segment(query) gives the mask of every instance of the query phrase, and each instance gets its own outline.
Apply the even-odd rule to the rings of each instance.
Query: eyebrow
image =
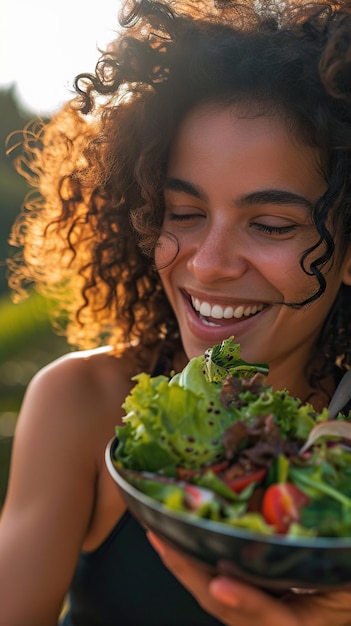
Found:
[[[185,193],[193,196],[199,199],[203,200],[207,200],[207,195],[201,187],[187,181],[183,179],[173,178],[167,178],[165,182],[164,188],[172,191]]]
[[[310,201],[304,196],[288,191],[276,189],[266,189],[247,194],[240,197],[238,202],[239,206],[248,206],[256,204],[292,205],[299,206],[312,210],[314,206],[314,202]]]
[[[290,205],[300,206],[305,209],[312,210],[315,204],[304,196],[289,191],[276,189],[263,189],[265,190],[256,191],[246,194],[244,194],[233,202],[240,207],[269,204],[282,205]],[[207,199],[207,195],[201,187],[183,179],[173,178],[167,178],[165,182],[164,188],[172,191],[185,193],[204,201]]]

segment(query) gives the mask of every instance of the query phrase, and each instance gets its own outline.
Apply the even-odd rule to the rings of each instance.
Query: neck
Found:
[[[330,398],[335,390],[336,382],[332,373],[321,381],[321,385],[317,388],[312,387],[309,381],[309,374],[314,368],[318,368],[318,360],[317,358],[310,362],[303,360],[297,360],[293,359],[285,359],[283,364],[272,364],[267,380],[267,384],[272,385],[275,390],[286,388],[290,394],[304,402],[309,402],[317,412],[328,406]]]

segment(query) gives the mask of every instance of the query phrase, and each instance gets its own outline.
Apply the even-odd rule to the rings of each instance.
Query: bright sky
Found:
[[[35,113],[44,114],[52,113],[71,97],[72,82],[76,74],[86,71],[92,71],[99,56],[97,46],[113,38],[113,31],[117,25],[117,17],[121,0],[61,0],[57,3],[50,0],[0,0],[0,89],[15,83],[17,96],[21,104]]]

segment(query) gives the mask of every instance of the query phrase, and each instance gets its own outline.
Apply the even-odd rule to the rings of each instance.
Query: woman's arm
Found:
[[[262,626],[351,626],[351,591],[336,592],[328,594],[288,594],[279,600],[239,581],[220,576],[214,577],[200,566],[163,543],[154,534],[149,533],[150,541],[160,555],[165,564],[197,600],[204,610],[213,615],[228,626],[251,626],[255,624]]]
[[[103,410],[103,403],[85,364],[75,359],[63,358],[37,375],[29,386],[24,400],[15,435],[7,498],[0,519],[0,626],[52,626],[56,624],[65,594],[69,585],[93,510],[97,471],[96,442],[99,438],[97,418]]]

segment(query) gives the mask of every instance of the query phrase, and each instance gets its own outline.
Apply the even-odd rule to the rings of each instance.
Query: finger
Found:
[[[154,549],[158,552],[162,558],[166,551],[165,548],[165,544],[161,541],[157,535],[156,535],[151,531],[147,531],[147,537]]]
[[[164,563],[183,584],[194,593],[202,590],[205,585],[208,586],[213,576],[208,570],[200,566],[183,554],[167,545],[158,537],[149,531],[147,535],[150,542],[156,550]]]
[[[251,626],[256,623],[262,626],[316,626],[351,626],[351,591],[336,592],[328,594],[304,595],[287,594],[284,600],[278,600],[260,590],[228,577],[220,576],[215,577],[205,569],[166,545],[157,537],[150,533],[149,537],[151,542],[159,553],[165,564],[198,601],[205,610],[215,616],[229,626]]]
[[[287,619],[286,624],[295,624],[295,619],[289,618],[285,605],[279,600],[255,587],[250,586],[235,579],[223,576],[218,576],[211,579],[209,586],[209,592],[217,601],[228,606],[240,608],[243,613],[254,615],[264,614],[268,612],[272,615],[279,612]]]
[[[209,591],[218,601],[228,606],[232,606],[232,597],[240,598],[240,608],[236,601],[236,607],[240,609],[240,614],[252,615],[252,623],[266,624],[263,615],[270,615],[267,624],[273,625],[280,622],[285,626],[298,624],[300,626],[351,626],[351,591],[338,591],[326,594],[303,595],[297,595],[291,592],[285,595],[282,601],[278,601],[262,592],[231,578],[218,576],[209,583]],[[238,620],[238,626],[242,623]]]
[[[147,533],[150,541],[161,557],[164,563],[197,600],[204,610],[220,619],[225,624],[239,626],[251,626],[255,623],[261,626],[295,626],[299,624],[288,609],[268,596],[252,588],[223,577],[213,578],[213,574],[203,567],[168,546],[152,533]]]
[[[305,625],[320,626],[351,626],[351,590],[335,591],[329,593],[317,594],[310,596],[298,596],[298,602],[295,595],[291,593],[286,602],[290,603],[299,619],[301,624]]]

